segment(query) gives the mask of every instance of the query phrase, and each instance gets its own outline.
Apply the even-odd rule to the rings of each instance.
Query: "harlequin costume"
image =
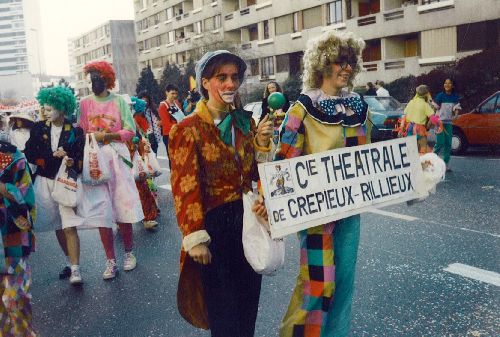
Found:
[[[138,190],[144,216],[144,225],[147,230],[155,227],[159,224],[156,220],[158,216],[158,207],[155,194],[156,192],[156,186],[153,178],[148,178],[143,180],[136,180],[136,185]],[[136,113],[134,115],[134,119],[137,129],[137,143],[128,140],[127,145],[129,149],[132,161],[133,163],[134,155],[138,154],[143,158],[146,153],[146,146],[150,147],[149,151],[151,151],[151,147],[148,141],[147,135],[148,127],[149,127],[147,119],[143,114],[145,112],[146,104],[144,101],[135,97],[131,97],[133,104],[133,108]]]
[[[300,231],[298,235],[300,246],[300,266],[296,284],[286,313],[280,327],[280,337],[340,337],[347,336],[349,332],[354,281],[360,232],[360,216],[356,215]],[[287,159],[334,149],[365,144],[370,141],[371,125],[366,122],[368,113],[367,104],[355,93],[342,90],[338,96],[329,96],[320,89],[316,89],[307,83],[305,75],[304,80],[304,91],[289,110],[283,122],[275,160]],[[308,50],[304,56],[306,67],[319,72],[312,64],[313,60],[311,54],[328,55],[333,63],[343,48],[353,49],[358,58],[365,43],[351,35],[334,32],[328,32],[318,38],[314,48]],[[325,50],[315,50],[320,43]],[[360,69],[354,68],[354,74]],[[310,77],[317,76],[312,73]]]
[[[2,238],[2,251],[5,255],[4,261],[0,261],[0,335],[6,337],[29,336],[36,336],[32,326],[31,291],[31,268],[28,261],[28,257],[35,248],[35,240],[32,225],[36,218],[35,197],[27,162],[23,154],[15,147],[0,140],[0,183],[4,184],[9,197],[3,195],[0,200],[0,222]]]
[[[183,236],[180,264],[181,269],[178,287],[177,300],[179,312],[188,322],[197,327],[211,330],[212,336],[253,336],[260,292],[261,276],[255,273],[244,257],[242,242],[242,230],[243,214],[242,193],[252,189],[252,181],[258,178],[255,157],[260,152],[269,152],[270,148],[259,148],[255,140],[255,126],[249,111],[232,111],[220,124],[212,118],[207,106],[207,93],[201,90],[205,99],[199,101],[194,112],[170,130],[170,153],[172,161],[172,170],[171,181],[178,224]],[[200,84],[203,71],[209,62],[220,56],[229,57],[238,65],[241,81],[246,67],[242,60],[226,51],[218,51],[206,53],[197,64],[197,83]],[[210,264],[202,265],[194,261],[187,252],[200,243],[207,243],[213,258]],[[229,139],[226,139],[224,131],[217,127],[229,123]]]
[[[79,124],[85,134],[103,131],[107,133],[118,134],[120,138],[112,141],[102,142],[99,146],[108,162],[111,178],[107,183],[95,186],[82,184],[82,191],[91,207],[87,212],[93,216],[86,220],[95,224],[99,229],[107,258],[107,267],[103,277],[107,279],[115,277],[117,270],[113,242],[112,226],[115,222],[120,225],[125,247],[125,270],[135,269],[135,258],[132,253],[133,243],[131,224],[141,221],[144,217],[140,203],[139,194],[136,187],[130,162],[130,154],[125,142],[135,136],[136,130],[132,114],[123,97],[107,90],[114,88],[115,78],[114,71],[110,64],[104,61],[88,63],[83,70],[91,76],[94,94],[83,98],[80,102],[80,113]],[[103,91],[106,91],[106,96],[101,98]],[[130,262],[130,267],[126,266]]]

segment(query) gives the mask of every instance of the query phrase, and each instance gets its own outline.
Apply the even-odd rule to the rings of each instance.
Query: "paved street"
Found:
[[[389,207],[380,212],[363,214],[362,219],[362,235],[359,253],[355,298],[353,309],[352,336],[458,336],[500,336],[500,169],[500,156],[476,150],[465,157],[452,157],[453,172],[447,174],[446,181],[438,186],[437,194],[430,197],[424,202],[409,207],[405,204]],[[33,276],[33,307],[35,326],[41,337],[113,337],[157,337],[162,336],[183,337],[210,336],[207,332],[197,330],[188,325],[178,314],[176,306],[176,294],[180,237],[175,220],[168,171],[161,178],[161,226],[156,232],[147,232],[139,225],[135,225],[134,232],[138,266],[134,271],[120,274],[114,281],[102,281],[105,257],[97,231],[80,231],[82,250],[81,264],[85,284],[80,288],[71,287],[68,282],[58,280],[58,273],[63,265],[64,259],[57,245],[54,233],[44,232],[37,234],[38,251],[32,256]],[[286,237],[287,255],[285,267],[276,277],[264,277],[255,337],[276,336],[280,320],[286,308],[296,278],[298,263],[298,249],[295,235]],[[116,241],[119,264],[122,264],[122,243],[119,237]],[[162,167],[166,167],[166,160],[161,160]]]

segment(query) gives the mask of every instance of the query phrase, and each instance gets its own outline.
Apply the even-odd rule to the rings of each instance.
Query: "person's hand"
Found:
[[[95,131],[94,135],[97,142],[104,142],[105,138],[106,132],[100,131],[96,132]]]
[[[256,140],[258,145],[262,147],[266,147],[269,146],[270,139],[272,138],[273,134],[273,122],[269,120],[269,115],[266,115],[262,121],[259,124],[257,128],[257,133]]]
[[[206,243],[201,243],[191,248],[188,253],[191,258],[196,262],[201,264],[206,265],[211,263],[212,257],[210,251]]]
[[[252,205],[252,210],[257,216],[262,218],[266,221],[268,220],[268,216],[266,207],[264,201],[263,197],[260,194],[257,199],[255,201],[253,207]]]
[[[53,154],[54,157],[59,158],[63,158],[68,155],[67,154],[64,150],[60,149],[56,151]]]
[[[74,160],[71,158],[67,158],[66,162],[65,163],[67,167],[72,167],[74,164]]]

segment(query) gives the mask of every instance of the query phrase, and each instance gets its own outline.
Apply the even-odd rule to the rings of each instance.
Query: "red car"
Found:
[[[490,146],[495,148],[500,145],[500,92],[499,90],[481,103],[469,113],[463,114],[453,121],[452,154],[460,154],[465,152],[469,145],[474,146]]]

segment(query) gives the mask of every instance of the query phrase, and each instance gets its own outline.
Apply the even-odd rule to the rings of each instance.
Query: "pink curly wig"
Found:
[[[112,89],[115,87],[115,83],[116,77],[115,72],[111,64],[105,61],[96,61],[88,63],[84,67],[84,71],[85,75],[86,75],[92,72],[98,72],[105,80],[107,89]]]

